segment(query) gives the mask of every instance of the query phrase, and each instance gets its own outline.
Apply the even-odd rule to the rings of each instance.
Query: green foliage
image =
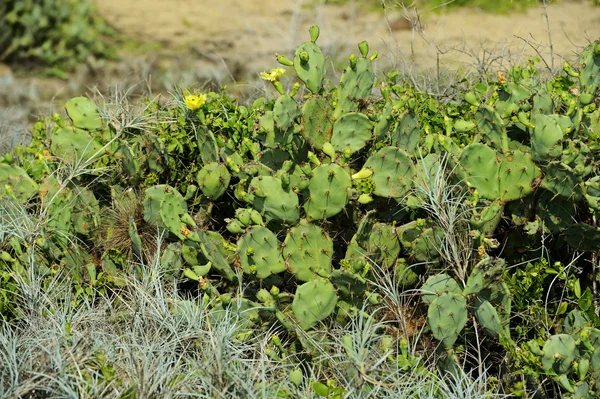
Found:
[[[71,69],[79,63],[85,62],[92,58],[114,57],[115,53],[109,40],[115,35],[114,31],[98,16],[94,6],[84,0],[46,0],[42,1],[28,0],[5,0],[0,6],[0,61],[7,62],[18,62],[31,61],[53,67]]]
[[[21,275],[32,258],[43,277],[58,269],[72,278],[75,292],[123,286],[130,276],[140,277],[156,252],[169,267],[166,276],[220,315],[230,311],[245,315],[235,327],[234,340],[245,341],[278,327],[286,333],[287,344],[274,340],[268,356],[277,361],[301,362],[326,357],[314,347],[326,337],[320,326],[341,325],[384,308],[404,315],[399,299],[416,287],[423,301],[413,305],[427,319],[428,333],[440,343],[438,368],[455,374],[459,363],[473,357],[461,343],[485,335],[484,350],[508,352],[517,360],[507,368],[543,384],[542,375],[552,375],[568,393],[584,385],[571,382],[576,369],[570,359],[600,363],[583,340],[574,337],[573,329],[596,328],[598,320],[583,274],[576,275],[563,263],[577,251],[592,260],[600,245],[600,232],[593,222],[598,216],[598,137],[588,132],[598,116],[597,104],[572,94],[595,85],[594,77],[580,71],[599,59],[594,46],[583,53],[579,73],[585,80],[563,77],[541,82],[533,65],[514,68],[505,79],[480,85],[459,104],[442,102],[399,83],[397,74],[391,73],[380,82],[382,98],[373,97],[375,82],[367,44],[362,42],[336,86],[321,79],[321,54],[316,44],[318,29],[310,28],[311,41],[300,45],[293,62],[281,55],[278,62],[292,68],[311,93],[303,105],[297,97],[299,84],[285,94],[278,69],[263,75],[281,95],[272,100],[258,99],[250,106],[239,105],[225,93],[181,93],[174,105],[147,104],[144,126],[110,123],[92,101],[77,97],[65,105],[69,119],[56,116],[34,131],[32,144],[0,158],[0,199],[17,204],[22,215],[0,217],[8,227],[0,230],[0,275],[8,297],[13,294],[9,271]],[[340,371],[347,379],[360,382],[369,371],[350,333],[340,340],[352,365]],[[418,369],[418,360],[392,348],[379,362],[396,361],[401,369]],[[35,219],[29,233],[17,234],[8,221]],[[548,260],[508,267],[537,252]],[[333,386],[314,383],[327,397],[342,394]],[[554,327],[567,320],[571,331],[547,331],[551,316]],[[545,349],[523,351],[524,342],[533,338]],[[549,300],[560,294],[567,294],[567,300]],[[402,334],[393,322],[389,327],[394,334]],[[373,334],[379,338],[384,327],[376,327]],[[565,316],[578,309],[582,317]],[[596,389],[591,379],[583,379],[591,389]]]

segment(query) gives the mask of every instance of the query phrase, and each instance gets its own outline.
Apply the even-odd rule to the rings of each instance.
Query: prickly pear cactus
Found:
[[[359,113],[348,113],[341,116],[333,125],[333,134],[331,139],[331,143],[337,152],[342,153],[348,149],[350,153],[356,152],[363,148],[372,136],[372,132],[373,124],[366,115]]]
[[[401,198],[407,194],[413,185],[415,171],[414,166],[410,157],[405,151],[395,147],[385,147],[368,158],[363,167],[373,170],[372,180],[375,184],[374,194],[381,197],[394,198]]]
[[[308,221],[330,218],[343,210],[349,199],[349,191],[352,186],[352,179],[348,172],[343,168],[336,164],[324,164],[315,168],[312,172],[312,176],[308,188],[308,198],[304,206]]]
[[[38,190],[38,184],[29,176],[25,170],[19,167],[0,163],[0,198],[5,197],[13,197],[23,204],[27,202]]]
[[[325,61],[325,57],[320,48],[316,43],[319,34],[318,27],[311,27],[311,41],[303,43],[296,50],[293,65],[299,79],[303,81],[308,89],[315,94],[321,91],[324,78],[326,74]]]
[[[248,274],[254,274],[260,279],[264,279],[268,277],[272,274],[276,274],[285,271],[285,265],[284,260],[281,254],[280,244],[275,234],[265,227],[260,226],[256,226],[249,229],[239,240],[237,246],[241,265],[244,272]]]
[[[282,180],[276,177],[266,176],[258,176],[252,179],[249,187],[249,191],[253,196],[253,205],[255,209],[263,214],[268,221],[274,220],[289,224],[293,224],[297,222],[299,218],[299,200],[297,194],[292,191],[289,187],[284,188]]]
[[[216,163],[207,164],[198,172],[197,179],[198,184],[204,195],[211,200],[216,200],[226,192],[230,182],[231,176],[226,166]]]
[[[333,242],[327,233],[319,227],[302,220],[300,224],[290,229],[285,239],[283,249],[283,255],[289,272],[295,275],[298,280],[305,281],[310,281],[318,276],[327,277],[331,274],[332,266]]]
[[[458,336],[465,326],[467,322],[468,315],[466,298],[460,294],[454,293],[443,293],[436,298],[429,304],[428,313],[428,323],[435,338],[442,342],[446,349],[451,349],[458,338]]]
[[[318,278],[305,283],[298,287],[294,295],[294,299],[292,305],[292,310],[301,328],[308,330],[327,317],[332,314],[335,309],[337,301],[337,297],[333,284],[327,280],[322,278]]]

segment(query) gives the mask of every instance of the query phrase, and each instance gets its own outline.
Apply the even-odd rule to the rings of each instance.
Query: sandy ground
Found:
[[[443,12],[428,10],[417,10],[418,14],[410,13],[411,23],[397,6],[384,12],[367,9],[351,2],[343,6],[321,5],[314,1],[290,0],[99,0],[100,12],[119,30],[140,40],[159,41],[165,48],[179,53],[189,51],[202,62],[212,63],[216,66],[225,63],[238,74],[252,73],[275,64],[271,57],[276,51],[291,54],[296,45],[308,39],[307,28],[316,23],[322,28],[319,43],[330,56],[344,55],[361,40],[368,40],[372,48],[380,53],[379,67],[399,66],[412,54],[420,67],[437,65],[438,58],[444,66],[470,65],[491,61],[495,57],[513,61],[520,61],[539,52],[551,64],[547,21],[543,7],[531,9],[521,14],[501,15],[485,14],[474,9]],[[591,6],[591,2],[563,2],[547,6],[548,23],[556,62],[563,57],[571,57],[577,48],[600,37],[600,8]]]

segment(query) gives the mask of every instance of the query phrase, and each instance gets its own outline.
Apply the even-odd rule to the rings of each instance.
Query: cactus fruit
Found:
[[[273,220],[282,222],[288,224],[293,224],[297,222],[299,218],[299,201],[298,196],[288,187],[284,189],[282,180],[276,177],[266,176],[258,176],[252,179],[249,188],[249,192],[254,196],[253,205],[255,209],[263,214],[268,222]]]
[[[239,240],[237,245],[241,266],[245,273],[250,274],[255,274],[260,279],[264,279],[268,277],[272,274],[276,274],[285,271],[285,264],[280,251],[280,245],[275,234],[266,228],[261,226],[254,226],[247,231]]]
[[[68,115],[76,128],[92,131],[101,130],[104,126],[104,121],[101,116],[95,103],[84,97],[75,97],[65,103],[65,107]]]
[[[340,166],[336,164],[324,164],[315,168],[312,172],[312,176],[308,188],[309,195],[304,207],[306,212],[306,216],[309,221],[329,218],[337,214],[345,207],[348,202],[349,196],[349,191],[352,186],[352,180],[350,174]]]
[[[333,243],[331,239],[327,233],[319,227],[311,224],[305,221],[301,221],[300,224],[290,229],[285,239],[283,249],[283,257],[287,265],[287,270],[291,273],[295,275],[298,280],[305,281],[309,281],[313,279],[317,276],[326,277],[330,275],[332,267]]]
[[[301,328],[308,330],[327,317],[332,314],[336,307],[337,299],[334,287],[330,281],[320,278],[318,278],[301,285],[297,288],[292,305],[292,310]]]
[[[331,143],[337,152],[343,152],[349,149],[351,153],[357,152],[365,146],[367,141],[371,139],[373,124],[365,114],[353,112],[342,115],[333,125],[333,133],[331,139]]]
[[[375,184],[374,194],[381,197],[394,198],[401,198],[406,195],[410,191],[414,177],[415,171],[414,167],[409,155],[405,151],[395,147],[385,147],[368,158],[363,167],[368,168],[373,171],[372,179]]]
[[[197,180],[199,187],[205,196],[211,200],[217,200],[220,196],[224,194],[228,187],[230,182],[231,176],[226,166],[218,163],[210,163],[205,165],[198,173]]]
[[[442,342],[446,349],[451,349],[458,338],[458,336],[467,323],[468,314],[466,298],[460,294],[448,292],[440,295],[429,304],[428,313],[428,323],[435,338]]]

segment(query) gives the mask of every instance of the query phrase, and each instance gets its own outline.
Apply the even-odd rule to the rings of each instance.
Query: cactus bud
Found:
[[[312,26],[309,28],[309,32],[311,39],[311,40],[314,44],[316,42],[319,36],[320,31],[318,26],[314,25],[316,26]]]
[[[358,172],[352,175],[352,179],[354,180],[363,179],[370,177],[373,173],[373,170],[368,168],[363,168]]]
[[[276,54],[276,58],[278,62],[282,65],[287,66],[292,66],[294,65],[293,62],[283,55],[279,54]]]
[[[274,87],[281,95],[284,95],[285,93],[285,91],[281,82],[279,81],[274,81],[276,82],[272,82]]]
[[[579,77],[579,72],[578,74],[566,60],[563,64],[563,69],[567,75],[571,76],[572,77]]]
[[[290,94],[290,97],[294,97],[298,92],[300,88],[300,86],[299,82],[296,82],[292,87]]]
[[[477,97],[474,92],[470,91],[464,95],[464,97],[465,101],[471,105],[478,107],[480,104],[478,100],[477,101]]]
[[[331,143],[327,142],[325,142],[322,147],[322,151],[331,158],[332,163],[333,162],[335,161],[335,157],[336,155],[335,150]]]
[[[199,277],[195,272],[188,268],[186,268],[183,273],[185,277],[195,281],[198,281]]]
[[[302,64],[306,64],[309,60],[310,57],[309,56],[308,52],[304,51],[303,51],[299,53],[299,58]]]
[[[296,387],[300,387],[300,384],[301,386],[303,380],[303,376],[302,372],[299,368],[295,368],[297,369],[292,370],[289,375],[290,382],[292,382]]]
[[[361,194],[358,199],[358,202],[361,204],[367,204],[373,201],[373,199],[371,195],[367,194]]]
[[[226,227],[228,231],[234,234],[239,234],[244,232],[244,229],[242,225],[239,220],[234,219],[229,222]]]
[[[585,106],[586,105],[590,105],[588,104],[592,103],[594,96],[592,93],[581,93],[579,100],[580,100],[580,104]]]
[[[462,133],[470,131],[476,127],[475,123],[471,121],[467,121],[460,119],[459,119],[455,121],[454,126],[454,130],[458,132]]]
[[[350,67],[353,71],[354,70],[356,69],[357,59],[356,55],[353,53],[352,52],[350,56],[349,57],[349,61]]]
[[[370,61],[374,61],[378,56],[378,52],[376,51],[374,51],[370,58]]]
[[[363,58],[366,58],[368,54],[369,50],[369,46],[367,42],[368,41],[364,41],[360,43],[359,42],[358,47]]]

